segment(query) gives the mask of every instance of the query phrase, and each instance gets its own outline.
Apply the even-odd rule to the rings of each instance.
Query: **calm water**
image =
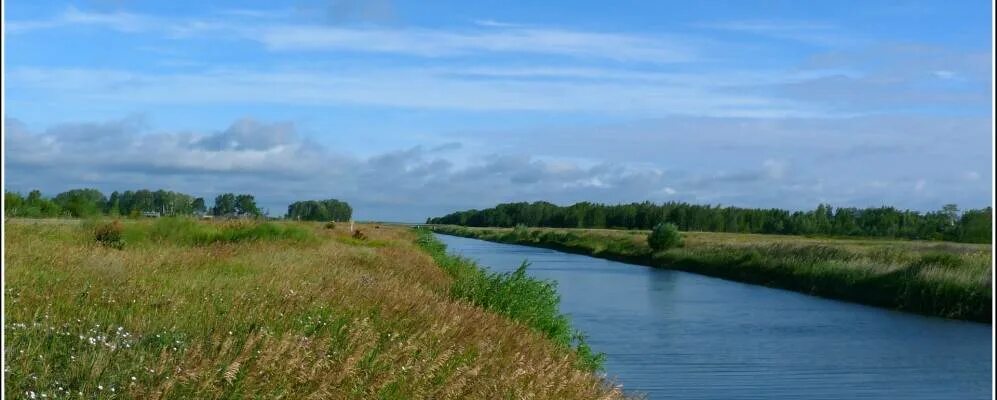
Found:
[[[738,283],[686,273],[649,268],[550,250],[438,235],[451,251],[462,254],[495,271],[513,271],[525,258],[531,262],[530,275],[559,282],[563,311],[570,315],[576,327],[586,333],[593,348],[607,354],[606,372],[627,390],[646,393],[649,398],[718,399],[966,399],[990,398],[991,366],[991,329],[988,325],[932,318],[823,299],[786,291]]]

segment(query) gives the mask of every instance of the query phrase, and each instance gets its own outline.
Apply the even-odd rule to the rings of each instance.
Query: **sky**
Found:
[[[224,2],[99,0],[76,2],[19,0],[4,2],[5,189],[23,193],[36,188],[49,195],[73,188],[94,187],[104,191],[164,188],[211,199],[223,192],[251,193],[275,216],[296,200],[336,198],[350,202],[356,219],[414,221],[459,210],[515,201],[592,202],[678,201],[729,206],[810,209],[821,203],[861,207],[886,205],[925,211],[953,202],[966,209],[990,206],[992,195],[992,9],[989,1],[614,1],[357,1]]]

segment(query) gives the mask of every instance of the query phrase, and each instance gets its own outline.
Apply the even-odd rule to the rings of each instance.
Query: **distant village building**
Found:
[[[157,218],[161,217],[161,213],[156,211],[146,211],[141,213],[143,217],[153,218]]]

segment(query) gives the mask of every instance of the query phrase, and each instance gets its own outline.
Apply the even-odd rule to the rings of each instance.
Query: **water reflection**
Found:
[[[558,282],[563,311],[569,314],[577,327],[586,333],[594,349],[607,353],[607,374],[618,378],[625,388],[647,393],[650,398],[716,399],[860,399],[989,399],[992,355],[989,325],[932,318],[812,297],[802,294],[727,281],[680,272],[648,268],[548,250],[439,235],[452,251],[466,255],[495,270],[512,271],[526,258],[532,263],[529,274]]]

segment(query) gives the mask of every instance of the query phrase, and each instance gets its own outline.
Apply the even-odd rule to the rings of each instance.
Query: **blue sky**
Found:
[[[504,2],[304,1],[296,2],[139,2],[107,0],[84,2],[12,1],[5,2],[6,190],[56,192],[76,187],[97,187],[105,191],[164,187],[210,198],[225,191],[251,192],[276,215],[293,200],[335,197],[349,201],[362,219],[418,220],[450,211],[511,201],[680,201],[741,206],[809,209],[824,201],[839,206],[895,206],[929,211],[951,201],[965,207],[988,206],[991,198],[992,50],[989,1],[905,2],[898,1]]]

